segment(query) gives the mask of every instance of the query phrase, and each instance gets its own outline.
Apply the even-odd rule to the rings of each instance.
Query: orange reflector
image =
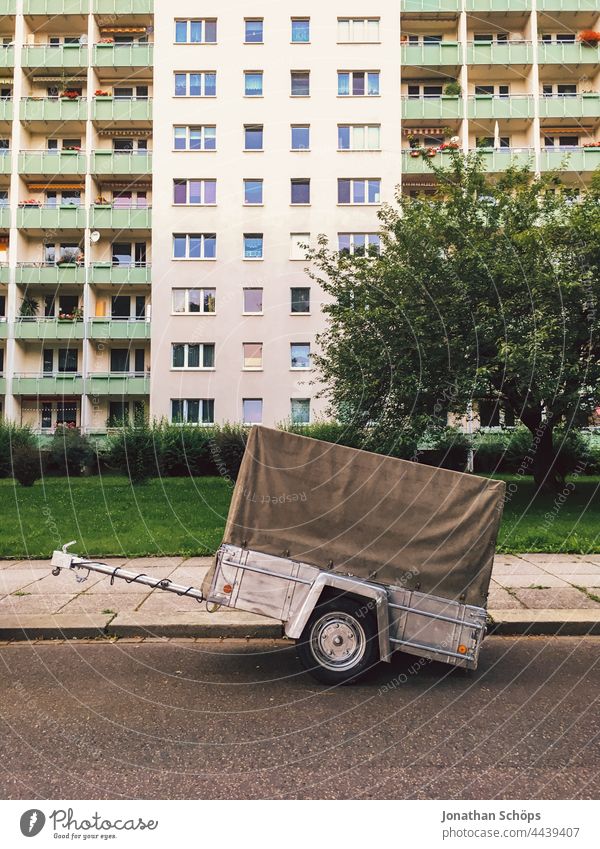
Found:
[[[227,584],[223,586],[223,592],[227,594],[231,594],[233,589],[232,585],[228,584]]]
[[[466,646],[462,644],[458,646],[458,653],[462,654],[466,654],[468,650]]]

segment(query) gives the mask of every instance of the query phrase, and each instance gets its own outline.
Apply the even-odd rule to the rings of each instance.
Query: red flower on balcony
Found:
[[[584,30],[578,35],[578,39],[583,46],[593,47],[597,47],[600,41],[600,32],[592,30]]]
[[[95,96],[98,97],[106,97],[110,96],[109,92],[107,91],[99,89],[95,91]]]
[[[63,91],[61,95],[62,98],[66,98],[72,100],[78,99],[80,96],[79,92],[75,90],[70,89],[66,89],[68,90]]]
[[[110,37],[103,37],[105,38],[101,38],[98,42],[98,44],[114,44],[114,38]]]
[[[20,201],[19,203],[19,207],[39,207],[41,206],[41,202],[35,199],[26,199],[28,200]]]

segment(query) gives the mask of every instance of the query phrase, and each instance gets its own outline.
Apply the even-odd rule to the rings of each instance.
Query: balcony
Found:
[[[93,102],[92,109],[92,117],[94,121],[112,123],[120,121],[129,123],[136,122],[152,122],[152,99],[148,98],[113,99],[112,97],[96,97]]]
[[[528,119],[534,117],[534,105],[533,98],[529,95],[502,97],[487,95],[478,95],[469,97],[468,108],[468,119]]]
[[[24,0],[23,5],[23,13],[26,15],[43,15],[47,16],[68,15],[87,15],[89,12],[90,0]]]
[[[531,42],[518,41],[505,43],[472,42],[467,45],[467,65],[526,65],[531,64],[533,56],[533,48]]]
[[[153,64],[153,45],[149,43],[133,43],[131,44],[96,44],[93,48],[93,66],[97,68],[129,68],[134,67],[151,68]]]
[[[466,0],[466,9],[467,13],[476,12],[516,12],[531,11],[532,5],[532,0]]]
[[[33,69],[37,71],[41,69],[82,69],[88,66],[88,48],[79,44],[53,45],[42,44],[44,45],[24,45],[21,54],[21,63],[24,68]]]
[[[133,264],[129,265],[113,264],[110,262],[96,262],[91,265],[89,272],[89,279],[91,283],[100,284],[116,284],[120,285],[133,284],[145,284],[151,282],[151,267],[148,265]]]
[[[537,10],[544,12],[574,12],[583,11],[590,12],[596,15],[598,6],[597,0],[537,0]]]
[[[0,205],[0,229],[6,230],[10,228],[11,222],[11,210],[10,206],[6,205]]]
[[[80,373],[51,373],[47,374],[31,373],[14,376],[12,382],[12,392],[16,395],[55,396],[66,396],[81,395],[83,391],[83,379]]]
[[[569,172],[583,173],[586,172],[590,173],[600,166],[600,147],[592,148],[575,147],[572,148],[542,149],[540,159],[540,170],[543,171],[564,169]]]
[[[42,318],[17,318],[14,326],[15,338],[23,340],[39,340],[44,341],[53,340],[70,341],[84,339],[84,320],[61,320],[53,318],[40,317]]]
[[[16,13],[16,0],[0,0],[0,17],[9,16],[14,16]]]
[[[463,103],[462,98],[446,96],[440,97],[417,97],[419,98],[406,97],[402,99],[402,119],[424,119],[428,120],[449,119],[458,119],[462,118],[463,110]]]
[[[8,283],[9,281],[10,270],[9,269],[8,263],[0,263],[0,283]]]
[[[6,339],[8,335],[8,326],[6,318],[2,317],[0,320],[0,339]]]
[[[491,173],[496,173],[504,171],[511,167],[523,167],[528,165],[532,170],[534,166],[534,153],[533,149],[519,149],[503,148],[499,149],[483,148],[478,149],[483,153],[482,165],[484,169]]]
[[[86,386],[85,390],[87,395],[112,395],[116,396],[129,395],[148,395],[150,390],[150,379],[148,375],[142,375],[135,373],[112,373],[108,374],[95,374],[89,375],[86,379]]]
[[[152,14],[154,10],[154,0],[93,0],[93,13],[104,15],[143,15]]]
[[[12,98],[2,98],[0,101],[0,121],[4,121],[8,122],[12,121],[13,115],[13,103]]]
[[[57,175],[69,176],[86,174],[86,154],[76,151],[56,151],[35,150],[31,151],[21,151],[19,155],[19,174],[30,174],[51,177]]]
[[[84,122],[87,118],[87,100],[83,98],[74,99],[64,98],[22,98],[20,106],[20,120],[28,122],[58,122],[63,123],[71,121]]]
[[[0,376],[0,394],[2,395],[6,394],[6,387],[7,385],[6,378],[2,376]]]
[[[461,64],[462,60],[462,52],[461,47],[457,42],[449,41],[430,44],[405,44],[401,45],[401,61],[402,65],[410,65],[420,67],[451,66],[453,67]]]
[[[539,102],[540,118],[556,118],[579,119],[585,117],[593,118],[597,120],[600,116],[600,94],[596,93],[590,93],[573,96],[563,96],[541,97]]]
[[[413,156],[409,150],[403,150],[402,161],[402,174],[426,174],[435,180],[435,176],[429,164],[429,161],[438,167],[443,167],[445,164],[450,162],[449,154],[437,152],[429,160],[420,155]]]
[[[401,0],[401,9],[402,13],[429,13],[452,12],[459,12],[461,8],[461,0]]]
[[[14,68],[14,47],[11,45],[0,45],[0,69]]]
[[[151,208],[147,207],[118,207],[99,205],[94,205],[90,210],[90,227],[93,229],[106,229],[123,230],[128,229],[147,230],[151,230]]]
[[[0,151],[0,175],[6,175],[11,173],[12,167],[12,159],[11,155],[9,151]]]
[[[150,175],[152,171],[152,153],[147,151],[142,152],[128,151],[96,150],[92,154],[91,172],[96,175]]]
[[[82,265],[70,264],[59,266],[55,264],[33,263],[22,262],[17,264],[15,271],[15,282],[20,285],[49,285],[55,287],[62,284],[83,284],[85,280],[85,269]]]
[[[59,206],[39,206],[31,205],[19,206],[17,213],[17,228],[36,230],[84,229],[86,225],[86,216],[85,209],[74,205],[65,205]]]
[[[93,318],[88,324],[88,335],[89,339],[104,340],[143,340],[150,339],[150,321],[143,319],[133,319],[104,317],[102,318]]]
[[[540,42],[538,46],[538,63],[541,65],[545,64],[576,65],[587,64],[597,66],[600,61],[600,46],[593,47],[585,46],[580,43],[544,43]]]

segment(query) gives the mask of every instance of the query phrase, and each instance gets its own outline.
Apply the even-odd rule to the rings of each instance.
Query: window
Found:
[[[244,248],[244,259],[263,259],[263,234],[244,234],[243,240]]]
[[[306,248],[302,245],[308,245],[310,241],[310,233],[290,233],[290,259],[295,260],[306,260]]]
[[[131,266],[144,267],[146,264],[146,245],[144,242],[134,243],[126,243],[112,242],[112,264],[116,266]]]
[[[175,43],[190,43],[194,44],[211,43],[216,43],[216,27],[217,23],[216,19],[195,19],[191,20],[177,20],[175,23]]]
[[[215,345],[212,343],[177,343],[172,345],[172,369],[210,369],[214,368],[215,362]]]
[[[310,40],[310,19],[306,18],[301,19],[292,19],[291,24],[291,39],[292,43],[308,43]]]
[[[242,413],[243,423],[249,425],[262,423],[263,407],[263,399],[243,399],[242,404]]]
[[[418,98],[422,97],[427,98],[440,98],[443,93],[443,87],[440,85],[434,85],[408,84],[407,89],[408,98]]]
[[[263,288],[244,288],[243,293],[243,310],[244,314],[262,314],[263,310]]]
[[[243,368],[249,370],[262,370],[262,343],[243,343]]]
[[[372,233],[340,233],[338,236],[338,245],[340,254],[344,255],[367,256],[365,255],[375,256],[380,254],[380,235]]]
[[[292,343],[290,346],[291,369],[310,369],[310,343]]]
[[[291,313],[296,314],[306,314],[310,312],[310,287],[291,287]]]
[[[259,205],[263,203],[263,179],[244,179],[244,203],[248,205]]]
[[[303,205],[310,204],[310,179],[306,178],[299,179],[291,179],[291,204],[298,204]]]
[[[172,309],[174,313],[190,314],[215,313],[216,290],[213,288],[197,288],[183,289],[172,289]]]
[[[188,150],[192,151],[205,150],[216,150],[216,127],[212,125],[206,125],[204,126],[174,126],[174,137],[173,146],[175,150]]]
[[[380,125],[338,125],[338,150],[380,150]]]
[[[245,43],[263,43],[263,19],[245,19]]]
[[[338,95],[343,96],[375,96],[379,95],[379,72],[353,71],[340,71],[338,74]]]
[[[125,348],[116,348],[110,350],[110,373],[127,373],[130,369],[130,364],[129,349]]]
[[[171,419],[174,424],[214,424],[214,399],[172,399],[171,404]]]
[[[571,97],[576,96],[577,92],[577,84],[555,84],[549,83],[551,84],[543,84],[542,89],[544,97],[554,96],[556,88],[556,96]]]
[[[576,135],[570,135],[552,136],[544,136],[544,144],[545,148],[554,147],[564,148],[579,147],[579,137]]]
[[[310,95],[310,71],[291,71],[291,96],[305,97]]]
[[[173,259],[216,259],[216,234],[212,233],[204,234],[173,234]]]
[[[291,150],[310,150],[310,125],[291,125]]]
[[[176,97],[201,97],[216,96],[216,72],[211,71],[209,72],[178,72],[174,74],[174,93]]]
[[[376,204],[380,203],[380,179],[338,179],[338,204]]]
[[[499,44],[504,44],[508,42],[508,32],[499,32],[497,33],[474,33],[473,37],[474,43],[491,43],[495,42]]]
[[[379,33],[379,18],[338,18],[338,42],[367,42],[371,43],[378,42],[380,38]]]
[[[478,137],[476,140],[476,148],[497,148],[506,149],[510,148],[510,137],[501,137],[497,140],[493,137]],[[496,144],[498,140],[499,144]]]
[[[310,423],[310,399],[291,399],[291,418],[292,424],[296,424],[301,425]]]
[[[246,71],[244,74],[244,94],[248,97],[258,97],[263,95],[263,75],[262,71]]]
[[[216,180],[210,179],[206,180],[188,179],[175,179],[173,182],[173,203],[176,205],[212,205],[216,204]]]
[[[56,351],[53,349],[43,349],[42,354],[42,368],[44,373],[52,373],[54,369],[55,358],[57,361],[57,371],[60,373],[77,373],[78,363],[78,351],[73,348],[61,348]]]
[[[263,125],[244,125],[244,150],[248,151],[253,150],[263,150]]]

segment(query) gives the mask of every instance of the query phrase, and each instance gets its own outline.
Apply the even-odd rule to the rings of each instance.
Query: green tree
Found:
[[[324,308],[329,323],[319,338],[320,353],[314,358],[334,416],[360,427],[366,426],[391,448],[410,433],[419,435],[443,426],[447,412],[463,415],[469,403],[492,398],[516,416],[532,433],[532,447],[525,461],[539,486],[553,486],[561,479],[553,434],[558,423],[567,427],[589,415],[598,401],[597,389],[600,370],[598,323],[600,247],[600,193],[594,184],[577,203],[557,174],[537,178],[526,168],[512,168],[493,181],[482,169],[482,154],[445,153],[446,168],[432,166],[439,188],[435,197],[397,195],[397,204],[381,210],[382,256],[339,255],[321,236],[318,248],[308,253],[313,265],[312,275],[328,295]]]

